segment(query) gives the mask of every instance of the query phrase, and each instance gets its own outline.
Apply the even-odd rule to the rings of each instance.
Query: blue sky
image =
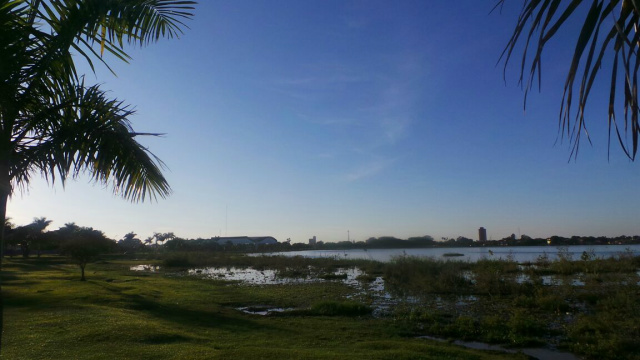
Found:
[[[135,130],[167,133],[166,137],[141,140],[168,165],[166,175],[174,192],[170,198],[153,203],[131,204],[83,177],[62,187],[36,181],[28,192],[14,195],[7,212],[16,224],[24,224],[41,215],[53,220],[52,230],[68,222],[96,228],[117,239],[132,230],[143,238],[155,232],[172,231],[181,237],[271,235],[282,241],[304,242],[313,235],[325,241],[354,240],[380,236],[477,237],[477,228],[485,226],[491,238],[498,239],[516,232],[536,237],[583,235],[609,236],[640,234],[639,207],[640,164],[631,163],[615,145],[607,161],[606,88],[594,90],[587,119],[593,146],[583,143],[577,161],[570,161],[570,142],[558,140],[557,119],[565,73],[573,47],[570,36],[558,38],[551,46],[543,64],[542,92],[533,91],[523,112],[523,92],[518,86],[518,58],[508,69],[505,84],[498,60],[515,23],[520,5],[512,4],[499,13],[489,13],[495,1],[223,1],[202,0],[189,29],[179,40],[166,40],[142,49],[130,48],[131,64],[110,61],[118,77],[103,68],[86,77],[137,108],[133,121]]]

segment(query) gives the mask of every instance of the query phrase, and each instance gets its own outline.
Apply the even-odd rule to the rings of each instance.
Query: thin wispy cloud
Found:
[[[395,144],[407,135],[407,130],[411,124],[411,120],[408,118],[383,118],[379,120],[379,125],[384,135],[386,141],[390,144]]]
[[[320,135],[318,149],[332,148],[331,151],[319,150],[315,156],[316,159],[338,159],[345,160],[352,164],[352,170],[339,176],[343,180],[351,182],[377,175],[386,170],[393,161],[387,159],[397,157],[398,144],[410,135],[410,130],[415,118],[414,112],[419,96],[416,92],[421,88],[421,69],[416,66],[416,56],[404,56],[390,57],[386,56],[373,65],[367,64],[361,68],[345,66],[344,64],[320,61],[304,65],[293,71],[305,75],[297,77],[284,77],[273,80],[270,85],[282,93],[287,93],[292,102],[289,106],[305,109],[304,116],[298,117],[307,123],[319,126],[316,130]]]
[[[367,78],[348,71],[339,65],[327,64],[324,68],[322,65],[315,64],[304,66],[295,72],[305,74],[300,76],[292,75],[269,80],[265,87],[270,91],[284,95],[294,100],[302,101],[306,101],[306,105],[312,104],[334,96],[342,91],[362,86],[362,83],[368,81]]]
[[[360,166],[344,176],[344,179],[349,182],[354,182],[377,175],[378,174],[387,168],[392,165],[395,160],[391,159],[377,159],[370,162]]]
[[[334,152],[325,152],[317,155],[317,158],[324,159],[332,159],[336,157],[336,153]]]
[[[314,119],[309,121],[310,123],[327,126],[346,126],[359,124],[361,122],[359,119],[353,118],[324,118],[320,119]]]
[[[312,76],[293,78],[285,78],[274,80],[274,84],[279,85],[301,86],[304,85],[306,86],[311,85],[320,85],[324,86],[328,84],[351,83],[355,83],[365,81],[366,79],[362,77],[358,76],[335,74],[337,75],[323,76]]]

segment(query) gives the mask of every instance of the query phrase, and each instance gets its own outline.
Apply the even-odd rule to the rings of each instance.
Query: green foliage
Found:
[[[347,278],[347,274],[346,273],[338,274],[330,273],[326,273],[324,274],[320,274],[318,277],[325,280],[343,280]]]
[[[117,245],[120,250],[126,253],[131,253],[139,251],[144,249],[144,245],[140,239],[135,236],[138,235],[133,232],[128,232],[130,233],[125,234],[122,239],[118,240]]]
[[[465,276],[464,271],[470,267],[469,263],[462,262],[429,258],[423,258],[403,256],[394,258],[385,268],[384,279],[390,290],[402,296],[417,295],[432,293],[451,293],[455,292],[464,293],[468,292],[471,286],[471,281]]]
[[[504,317],[496,314],[490,314],[482,317],[480,328],[482,330],[482,334],[480,338],[489,343],[504,343],[509,342],[509,328],[506,321]]]
[[[85,282],[85,268],[88,263],[94,260],[101,254],[108,252],[115,248],[116,244],[113,240],[109,239],[100,231],[84,227],[78,227],[67,234],[60,247],[61,253],[67,256],[75,262],[81,269],[81,280]]]
[[[512,275],[518,271],[518,264],[512,260],[498,260],[482,259],[474,264],[473,269],[475,284],[475,292],[492,296],[503,296],[518,292],[518,288],[523,287],[522,284],[517,283],[516,278]]]
[[[536,317],[521,310],[516,310],[510,317],[507,323],[507,326],[509,330],[509,339],[513,345],[522,346],[539,346],[543,342],[537,339],[546,334],[547,332],[544,326]]]
[[[590,358],[633,358],[637,351],[636,339],[640,337],[640,318],[640,292],[637,262],[639,257],[627,252],[613,258],[601,259],[589,254],[574,261],[567,249],[561,249],[560,259],[552,261],[546,256],[531,264],[521,265],[509,260],[483,260],[476,263],[455,263],[446,266],[444,261],[434,259],[400,258],[388,264],[385,273],[385,280],[395,294],[413,296],[396,308],[394,315],[410,334],[424,334],[440,337],[502,343],[517,346],[537,346],[549,342]],[[447,266],[472,281],[467,287],[457,287],[446,281]],[[471,300],[460,301],[468,294],[474,294]]]
[[[170,267],[179,267],[184,268],[189,267],[193,267],[197,264],[193,264],[190,260],[189,257],[184,254],[171,254],[163,259],[163,263],[162,261],[163,266]]]
[[[310,307],[309,313],[314,315],[329,316],[362,316],[371,314],[372,310],[370,307],[360,303],[352,301],[324,301],[315,303]]]
[[[542,310],[554,312],[558,314],[562,314],[570,310],[570,306],[562,295],[555,293],[550,293],[544,292],[536,297],[536,304],[538,308]]]
[[[105,51],[122,60],[129,60],[124,48],[126,42],[150,43],[165,37],[175,37],[185,25],[180,21],[189,18],[194,2],[164,0],[160,2],[134,1],[73,1],[65,0],[33,1],[14,2],[0,8],[0,17],[3,21],[0,81],[3,95],[0,99],[0,122],[5,133],[0,149],[0,170],[6,182],[2,187],[19,189],[27,187],[33,174],[41,174],[49,181],[62,180],[87,172],[94,181],[114,185],[114,192],[128,199],[140,201],[147,197],[166,196],[171,191],[161,172],[162,163],[134,138],[140,134],[132,130],[128,119],[135,111],[121,101],[109,98],[97,85],[86,85],[83,75],[77,73],[76,61],[83,58],[93,69],[95,60],[107,64],[101,54]]]
[[[48,250],[55,249],[57,246],[56,241],[52,235],[43,231],[49,226],[52,221],[48,220],[44,217],[40,218],[34,218],[33,222],[27,225],[17,227],[9,232],[7,238],[7,243],[11,246],[10,255],[13,255],[13,247],[19,247],[23,257],[29,257],[32,251],[35,249],[39,258],[42,250]]]
[[[635,313],[626,313],[626,311],[631,310],[627,299],[620,299],[628,295],[617,294],[609,300],[604,301],[607,306],[615,304],[622,305],[619,311],[608,311],[591,314],[582,314],[568,328],[568,344],[573,351],[587,354],[590,358],[627,359],[638,358],[640,347],[637,340],[640,335],[640,330]],[[636,305],[634,310],[638,310]]]
[[[373,237],[366,240],[366,242],[362,245],[368,248],[413,248],[432,247],[436,245],[434,238],[428,235],[417,237],[411,237],[406,240],[399,239],[392,236],[383,236],[376,238]]]

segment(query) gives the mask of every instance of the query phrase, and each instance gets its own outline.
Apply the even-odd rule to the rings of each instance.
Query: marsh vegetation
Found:
[[[294,279],[308,281],[340,281],[351,286],[355,293],[346,296],[371,307],[373,314],[391,320],[409,336],[433,336],[463,340],[471,340],[517,347],[540,346],[561,349],[592,358],[634,358],[640,350],[638,316],[640,258],[629,250],[608,258],[598,257],[592,249],[576,256],[566,247],[560,247],[552,260],[547,254],[540,255],[536,260],[519,263],[510,257],[497,259],[485,258],[475,262],[459,261],[456,257],[434,258],[399,256],[386,263],[364,260],[348,260],[338,257],[333,258],[271,257],[209,258],[209,262],[199,253],[193,260],[190,254],[181,254],[190,264],[210,265],[222,270],[231,263],[262,271],[270,268],[273,277],[290,284],[295,282],[281,279]],[[347,275],[349,267],[358,269],[358,276]],[[370,285],[377,281],[377,287]]]
[[[425,338],[477,341],[514,348],[539,347],[568,351],[585,358],[635,359],[640,351],[638,270],[640,258],[630,253],[622,253],[611,259],[598,258],[588,251],[575,258],[566,251],[556,261],[542,255],[534,262],[518,263],[510,259],[486,259],[473,263],[451,258],[417,258],[403,255],[387,263],[364,260],[270,256],[248,256],[237,253],[161,253],[131,256],[105,256],[91,267],[92,273],[84,283],[78,280],[77,267],[60,257],[49,257],[9,260],[7,278],[7,356],[18,359],[102,357],[95,354],[111,354],[115,346],[124,358],[253,358],[257,352],[265,358],[338,358],[348,353],[354,359],[495,358],[528,358],[518,353],[480,352]],[[246,273],[259,274],[276,281],[246,280]]]
[[[395,312],[396,319],[415,332],[433,336],[507,344],[514,346],[551,346],[568,350],[590,358],[637,358],[640,350],[638,319],[639,309],[638,274],[639,258],[627,253],[608,259],[597,258],[587,251],[578,259],[573,259],[565,254],[553,262],[543,256],[535,262],[519,264],[510,260],[484,260],[473,263],[411,258],[398,258],[387,266],[384,277],[389,290],[411,300],[400,303]]]

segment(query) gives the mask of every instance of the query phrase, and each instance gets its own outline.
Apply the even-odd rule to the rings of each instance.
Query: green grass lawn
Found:
[[[407,332],[391,319],[379,319],[368,316],[315,316],[302,312],[289,316],[263,316],[246,314],[235,309],[244,306],[267,306],[306,309],[319,302],[342,301],[350,289],[338,282],[292,285],[252,286],[169,274],[132,272],[128,267],[139,263],[117,259],[87,266],[87,282],[80,281],[79,269],[62,258],[45,257],[41,259],[5,259],[3,274],[3,290],[5,297],[5,319],[2,357],[8,359],[353,359],[472,359],[527,358],[522,355],[502,354],[470,350],[447,344],[401,335]]]

